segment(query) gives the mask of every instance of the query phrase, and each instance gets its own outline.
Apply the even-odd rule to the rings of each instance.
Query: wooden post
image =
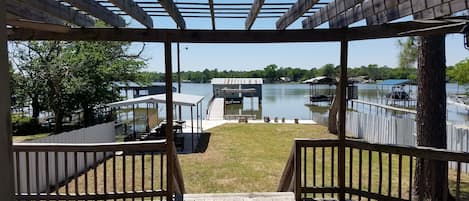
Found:
[[[8,58],[7,38],[6,21],[6,5],[5,1],[0,1],[0,95],[0,150],[0,161],[2,161],[2,165],[0,165],[0,178],[2,178],[2,188],[0,188],[0,197],[4,200],[10,201],[14,200],[14,192],[13,163],[11,122],[10,99],[10,78]]]
[[[447,148],[446,111],[446,98],[445,71],[446,67],[445,60],[445,35],[420,36],[418,63],[418,87],[416,125],[417,127],[417,146],[433,147],[443,149]],[[448,165],[446,161],[428,160],[417,158],[416,162],[415,179],[415,195],[417,200],[453,200],[448,198]]]
[[[348,46],[348,41],[342,39],[341,44],[341,54],[340,65],[341,65],[339,86],[340,90],[339,101],[339,136],[338,159],[338,181],[340,190],[339,193],[339,201],[345,201],[345,190],[344,192],[345,184],[345,139],[346,109],[347,105],[346,98],[347,74],[347,70]]]
[[[165,58],[165,77],[166,99],[166,118],[167,124],[166,128],[167,144],[167,191],[168,191],[166,200],[170,201],[173,199],[174,189],[173,183],[174,173],[174,155],[175,155],[173,147],[174,146],[173,125],[173,102],[172,79],[172,63],[171,46],[171,42],[164,42]]]
[[[180,66],[180,44],[178,41],[177,46],[177,71],[178,87],[178,93],[181,93],[181,83]],[[182,109],[180,104],[178,107],[178,118],[181,122],[182,118]]]
[[[294,181],[294,188],[295,200],[297,201],[301,201],[301,173],[302,175],[301,168],[301,148],[298,143],[298,142],[295,141],[294,147],[295,146],[294,160],[295,162],[294,168],[295,168],[294,172],[295,170],[294,176],[295,174]]]

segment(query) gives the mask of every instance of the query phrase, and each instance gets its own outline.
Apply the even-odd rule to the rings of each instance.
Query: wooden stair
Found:
[[[260,193],[219,193],[197,194],[184,194],[184,201],[295,201],[293,192],[262,192]]]

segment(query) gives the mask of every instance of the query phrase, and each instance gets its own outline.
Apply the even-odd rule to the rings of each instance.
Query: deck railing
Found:
[[[469,187],[469,183],[460,181],[469,181],[469,175],[461,172],[461,165],[469,162],[469,153],[461,153],[421,147],[410,147],[391,145],[372,144],[361,141],[346,140],[345,145],[345,185],[342,189],[339,185],[338,156],[339,140],[321,140],[297,139],[281,179],[278,191],[295,191],[296,200],[302,200],[308,198],[339,198],[339,192],[345,193],[347,199],[356,200],[394,200],[399,201],[412,200],[412,192],[414,185],[414,173],[417,159],[437,160],[456,163],[456,170],[449,170],[448,175],[450,193],[454,196],[455,200],[469,200],[469,192],[465,192]]]
[[[14,153],[15,181],[16,200],[99,200],[133,198],[147,198],[162,200],[177,194],[184,193],[184,183],[182,179],[181,170],[176,156],[172,156],[176,161],[174,175],[172,176],[175,192],[167,192],[167,180],[170,178],[167,173],[167,157],[166,153],[167,147],[166,140],[156,141],[121,143],[87,144],[52,144],[26,143],[14,144],[13,149]]]

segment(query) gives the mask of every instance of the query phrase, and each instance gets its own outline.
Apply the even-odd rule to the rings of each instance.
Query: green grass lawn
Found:
[[[335,136],[328,133],[326,127],[314,125],[270,124],[226,124],[226,125],[214,128],[209,131],[212,133],[208,148],[206,153],[182,155],[179,156],[183,172],[187,193],[210,193],[233,192],[272,192],[276,191],[280,178],[289,155],[295,138],[335,138]]]
[[[37,139],[43,138],[48,136],[51,133],[41,133],[32,135],[18,136],[14,136],[13,135],[12,140],[14,143],[19,142],[24,142],[32,140]]]

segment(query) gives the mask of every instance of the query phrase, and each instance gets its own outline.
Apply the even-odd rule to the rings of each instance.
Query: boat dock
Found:
[[[463,103],[457,102],[450,99],[447,99],[447,103],[452,104],[459,107],[463,108],[467,110],[469,110],[469,105],[467,105]]]
[[[406,112],[404,113],[416,114],[417,112],[416,110],[412,110],[408,109],[395,107],[387,105],[380,104],[366,101],[355,99],[351,99],[353,100],[349,100],[353,103],[358,103],[366,105],[372,106],[389,110],[393,111]]]
[[[209,104],[209,108],[206,119],[207,118],[209,120],[223,120],[224,118],[224,109],[225,99],[223,98],[214,98],[210,105]]]

